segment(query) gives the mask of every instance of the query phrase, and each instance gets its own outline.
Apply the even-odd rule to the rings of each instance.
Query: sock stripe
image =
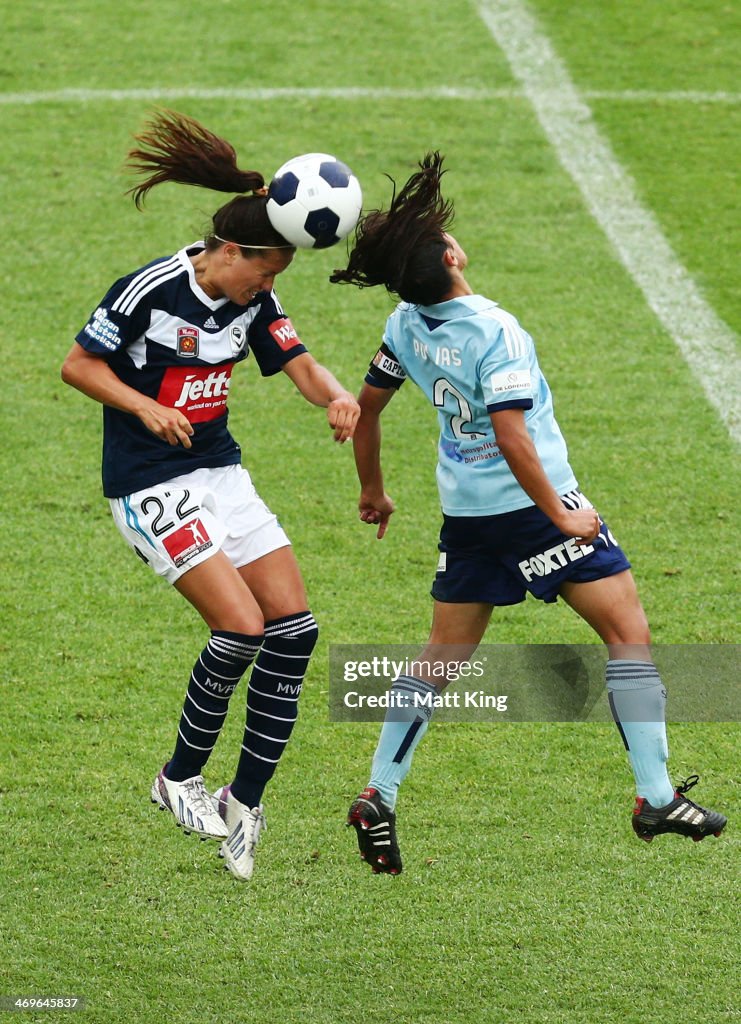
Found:
[[[223,725],[223,720],[216,729],[207,729],[199,725],[194,724],[187,716],[184,710],[182,712],[182,717],[193,730],[196,731],[208,734],[218,734],[220,732]]]
[[[213,745],[206,747],[199,746],[191,742],[183,733],[181,728],[179,726],[178,733],[180,738],[189,749],[201,751],[206,751],[210,754],[213,748]],[[176,760],[174,756],[168,764],[168,773],[172,768],[173,762]]]
[[[257,753],[253,751],[243,743],[241,749],[251,757],[256,758],[261,761],[277,765],[281,755],[277,758],[269,758]]]
[[[403,761],[404,757],[411,746],[419,730],[424,722],[423,718],[417,717],[408,730],[404,738],[392,760],[394,763],[399,764]]]
[[[238,680],[242,678],[243,672],[240,672],[236,675],[230,676],[225,674],[219,670],[218,672],[204,663],[203,654],[201,654],[198,659],[200,664],[206,673],[212,675],[217,675],[219,679],[223,679],[227,681]],[[234,667],[234,659],[227,661],[223,659],[219,659],[225,664],[227,664],[231,667]]]
[[[288,742],[289,736],[282,739],[278,738],[273,735],[264,734],[249,726],[245,726],[245,732],[246,732],[279,745],[284,746]]]
[[[292,718],[287,718],[283,716],[274,715],[259,709],[257,709],[250,705],[248,700],[247,707],[248,711],[276,721],[295,723],[297,715]]]
[[[275,655],[282,658],[295,659],[309,660],[309,655],[303,654],[292,654],[275,650],[263,644],[262,651],[267,655]]]
[[[256,665],[253,671],[253,675],[257,672],[286,679],[294,679],[303,680],[305,673],[301,673],[297,675],[293,675],[283,672],[277,672],[267,669],[260,665]]]
[[[290,616],[283,619],[274,620],[265,624],[265,636],[273,638],[289,634],[296,635],[317,629],[317,625],[313,616],[309,613],[296,616]]]
[[[226,709],[215,710],[211,710],[201,707],[194,699],[191,693],[187,692],[185,700],[193,705],[201,714],[213,716],[218,716],[224,718],[226,715]]]

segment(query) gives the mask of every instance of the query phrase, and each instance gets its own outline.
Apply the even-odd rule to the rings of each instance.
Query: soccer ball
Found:
[[[328,154],[313,153],[296,157],[283,164],[275,173],[268,189],[267,212],[272,225],[289,243],[301,248],[324,248],[334,245],[350,233],[358,221],[362,203],[362,194],[359,182],[347,165]]]

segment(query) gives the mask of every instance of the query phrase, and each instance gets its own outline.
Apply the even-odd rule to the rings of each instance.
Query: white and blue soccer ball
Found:
[[[321,153],[312,153],[295,157],[283,164],[275,173],[268,189],[267,212],[272,225],[289,243],[301,248],[326,248],[337,243],[351,232],[358,221],[362,204],[362,194],[359,182],[348,166],[332,155]]]

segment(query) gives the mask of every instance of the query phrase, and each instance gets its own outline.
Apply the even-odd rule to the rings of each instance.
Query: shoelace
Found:
[[[205,815],[209,815],[214,813],[214,809],[213,804],[207,792],[202,778],[196,777],[184,783],[184,788],[186,789],[194,807],[198,812]]]
[[[263,830],[267,831],[267,823],[264,814],[260,809],[258,811],[252,833],[251,841],[253,848],[256,846],[259,840],[260,834]]]
[[[696,785],[699,781],[699,776],[696,774],[690,776],[679,785],[676,788],[676,792],[682,795],[686,793]]]

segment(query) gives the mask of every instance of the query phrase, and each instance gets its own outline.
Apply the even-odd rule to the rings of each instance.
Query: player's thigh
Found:
[[[560,588],[560,595],[595,631],[608,646],[621,649],[612,652],[624,658],[632,655],[641,658],[641,649],[650,644],[650,633],[645,613],[640,600],[632,573],[628,570],[589,582],[565,581]]]
[[[490,619],[493,605],[481,602],[451,603],[434,601],[433,621],[428,642],[411,668],[414,675],[442,688],[444,676],[440,669],[442,665],[456,665],[469,661],[481,641]]]
[[[239,567],[238,574],[253,595],[263,614],[265,621],[270,621],[307,610],[308,606],[303,579],[292,547],[288,545],[272,551],[253,561]]]
[[[211,630],[220,630],[260,636],[264,628],[263,616],[260,606],[244,579],[222,551],[217,551],[209,558],[190,569],[178,578],[172,585],[194,606]]]

